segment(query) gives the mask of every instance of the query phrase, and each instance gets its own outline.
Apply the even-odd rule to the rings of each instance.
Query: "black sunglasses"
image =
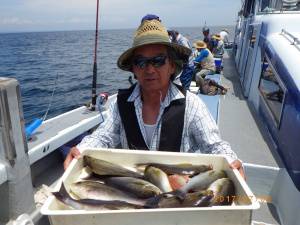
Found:
[[[133,60],[133,64],[141,69],[143,69],[148,65],[150,64],[156,68],[158,68],[166,64],[167,55],[158,55],[160,56],[150,57],[137,57]]]

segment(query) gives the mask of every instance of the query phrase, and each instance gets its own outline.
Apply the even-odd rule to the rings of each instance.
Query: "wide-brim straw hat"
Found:
[[[218,40],[222,40],[221,36],[218,34],[216,34],[212,36],[212,38]]]
[[[159,44],[167,46],[173,49],[176,54],[178,58],[174,60],[176,67],[175,75],[178,75],[182,70],[183,62],[183,58],[187,58],[191,53],[190,49],[181,45],[175,43],[171,43],[170,39],[166,29],[159,20],[144,20],[138,28],[135,33],[133,41],[132,47],[127,50],[123,53],[122,53],[117,62],[118,67],[123,70],[128,71],[132,71],[132,58],[135,50],[140,47],[145,45],[154,44]]]
[[[203,41],[201,40],[199,40],[195,42],[194,41],[193,46],[198,49],[202,49],[207,48],[207,44]]]

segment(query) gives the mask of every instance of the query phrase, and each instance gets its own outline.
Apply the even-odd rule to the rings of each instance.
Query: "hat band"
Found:
[[[170,43],[168,36],[164,36],[155,34],[151,35],[152,34],[147,34],[134,39],[133,45],[132,46],[134,47],[143,45],[147,44],[164,43]]]

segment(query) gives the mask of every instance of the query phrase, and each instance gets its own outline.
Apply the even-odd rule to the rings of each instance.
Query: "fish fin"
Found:
[[[164,193],[157,195],[146,200],[145,205],[144,203],[144,208],[157,208],[160,201],[164,196],[166,194]]]
[[[206,207],[210,205],[211,203],[212,198],[213,200],[214,195],[212,194],[206,194],[203,196],[197,201],[196,206],[199,207]]]
[[[181,190],[177,189],[179,190],[175,190],[171,192],[165,193],[166,194],[174,196],[182,202],[186,197],[186,193]]]

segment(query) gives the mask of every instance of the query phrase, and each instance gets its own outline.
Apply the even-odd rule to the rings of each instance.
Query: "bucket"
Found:
[[[215,62],[215,64],[216,68],[220,68],[222,64],[222,58],[214,58]]]
[[[269,66],[268,62],[264,62],[262,66],[262,71],[266,71],[267,67]]]

